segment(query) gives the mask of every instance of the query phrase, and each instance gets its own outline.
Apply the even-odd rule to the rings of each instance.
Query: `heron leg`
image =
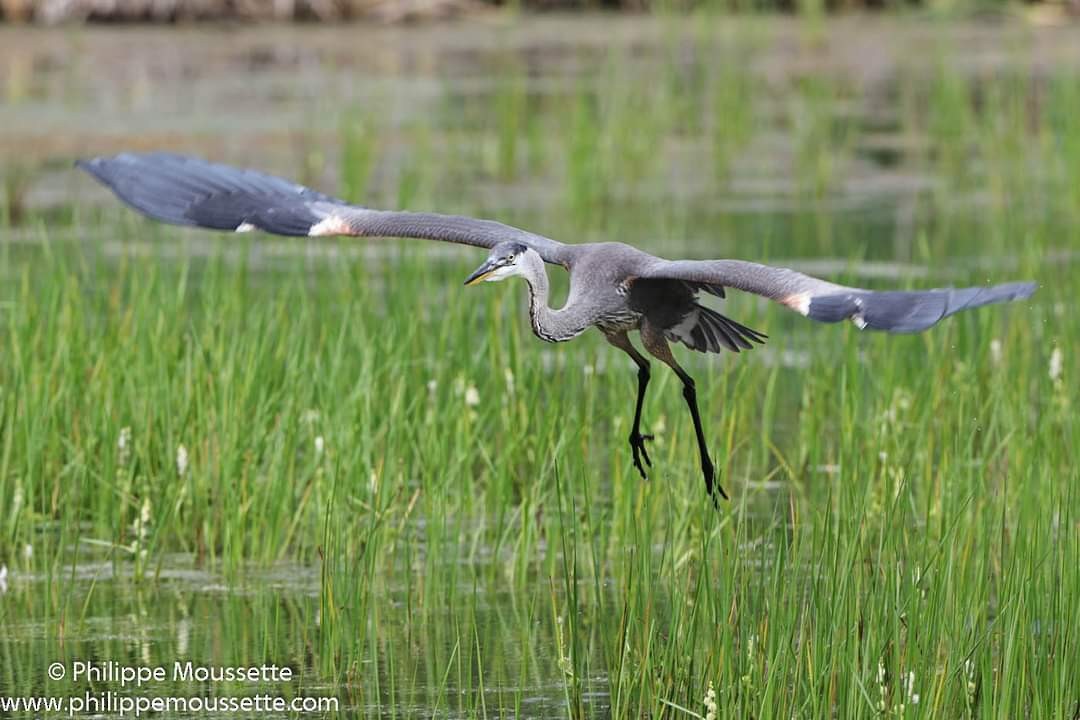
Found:
[[[689,409],[694,425],[706,492],[718,507],[717,493],[726,500],[728,496],[722,487],[716,480],[716,471],[709,454],[697,401],[695,382],[691,376],[682,369],[675,359],[663,333],[644,321],[641,327],[641,335],[643,344],[650,353],[672,368],[683,383],[683,395]]]
[[[645,466],[651,467],[651,461],[646,450],[645,441],[654,439],[652,435],[642,435],[640,429],[642,410],[647,387],[650,377],[650,363],[633,345],[626,332],[605,334],[608,342],[627,353],[633,360],[638,367],[638,385],[633,424],[628,440],[632,450],[634,465],[644,479],[648,479]]]

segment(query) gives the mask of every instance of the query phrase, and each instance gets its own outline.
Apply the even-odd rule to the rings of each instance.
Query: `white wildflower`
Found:
[[[24,560],[28,561],[32,559],[34,552],[33,546],[28,543],[23,546],[22,556]]]
[[[999,366],[1002,361],[1002,344],[1000,340],[995,338],[990,341],[990,357],[992,365]]]
[[[183,617],[176,623],[176,655],[180,657],[187,656],[189,649],[191,629],[191,620],[187,617]]]
[[[914,691],[915,681],[915,675],[913,671],[909,671],[905,679],[902,683],[905,694],[908,702],[913,705],[918,705],[920,700],[920,695]]]
[[[879,712],[884,712],[887,708],[887,701],[888,689],[886,683],[886,671],[883,663],[879,661],[877,669],[877,681],[879,693],[879,697],[878,708]]]
[[[514,376],[512,372],[509,368],[504,368],[504,377],[508,394],[513,394],[515,390],[515,380]]]
[[[437,380],[431,378],[426,384],[427,390],[430,395],[434,395],[436,393],[438,386]]]
[[[126,465],[130,458],[132,432],[130,427],[125,426],[120,431],[117,442],[117,451],[118,449],[117,461],[118,465]]]
[[[585,376],[591,376],[595,374],[595,367],[592,363],[583,365],[583,371]]]
[[[147,551],[144,545],[145,541],[149,534],[149,527],[152,517],[152,508],[150,499],[147,496],[142,504],[139,515],[132,523],[132,530],[133,540],[128,549],[130,553],[140,560],[144,559],[147,555]]]
[[[1060,347],[1055,347],[1051,354],[1049,362],[1049,376],[1051,381],[1057,383],[1061,377],[1063,365],[1063,355]]]
[[[977,687],[975,680],[975,669],[974,664],[970,658],[965,661],[965,667],[966,685],[965,687],[967,699],[969,703],[973,702]]]
[[[703,703],[706,710],[705,720],[716,720],[718,709],[715,690],[712,681],[709,681]]]
[[[465,391],[464,398],[465,404],[469,407],[475,407],[479,405],[480,399],[477,388],[473,385],[469,385]]]
[[[324,451],[325,444],[323,436],[315,436],[314,443],[314,447],[316,455],[321,455]]]
[[[188,468],[188,452],[185,446],[182,444],[177,447],[176,456],[176,465],[177,473],[181,478],[185,475]]]

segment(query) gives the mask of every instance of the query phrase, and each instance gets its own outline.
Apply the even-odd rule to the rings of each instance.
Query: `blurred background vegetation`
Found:
[[[17,22],[57,23],[62,22],[165,22],[217,20],[336,21],[358,19],[389,23],[427,21],[485,14],[497,8],[533,11],[570,10],[597,10],[643,12],[673,12],[703,10],[747,12],[768,11],[811,13],[865,9],[926,9],[936,12],[983,12],[1017,8],[1021,6],[1038,8],[1033,14],[1037,22],[1058,22],[1080,15],[1080,0],[1026,0],[1023,4],[1010,0],[0,0],[0,19]]]

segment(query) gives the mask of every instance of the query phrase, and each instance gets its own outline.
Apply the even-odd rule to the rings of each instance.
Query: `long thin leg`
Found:
[[[631,432],[628,439],[632,450],[634,464],[643,478],[647,480],[647,473],[641,462],[643,458],[646,465],[651,468],[651,461],[646,450],[645,441],[654,439],[652,435],[641,435],[640,428],[642,409],[647,387],[650,377],[650,363],[633,345],[626,332],[604,334],[610,344],[621,349],[629,355],[638,366],[638,386],[634,418]]]
[[[641,327],[641,337],[646,350],[666,364],[678,375],[683,384],[683,394],[689,409],[694,425],[703,475],[707,494],[719,506],[714,490],[724,499],[728,499],[726,492],[716,480],[715,468],[710,458],[697,403],[695,383],[692,377],[682,369],[675,359],[662,332],[652,327],[644,320]]]

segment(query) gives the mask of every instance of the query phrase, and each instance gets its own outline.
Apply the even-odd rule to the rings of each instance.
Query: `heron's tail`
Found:
[[[850,318],[860,327],[900,333],[911,333],[925,330],[946,317],[961,311],[985,305],[1027,298],[1036,290],[1035,283],[1019,282],[993,286],[923,291],[856,291],[811,297],[806,316],[822,322],[836,322]]]
[[[725,349],[734,352],[752,348],[754,343],[764,343],[767,336],[702,305],[695,305],[694,309],[678,324],[665,332],[670,340],[681,342],[695,351],[718,353]]]

